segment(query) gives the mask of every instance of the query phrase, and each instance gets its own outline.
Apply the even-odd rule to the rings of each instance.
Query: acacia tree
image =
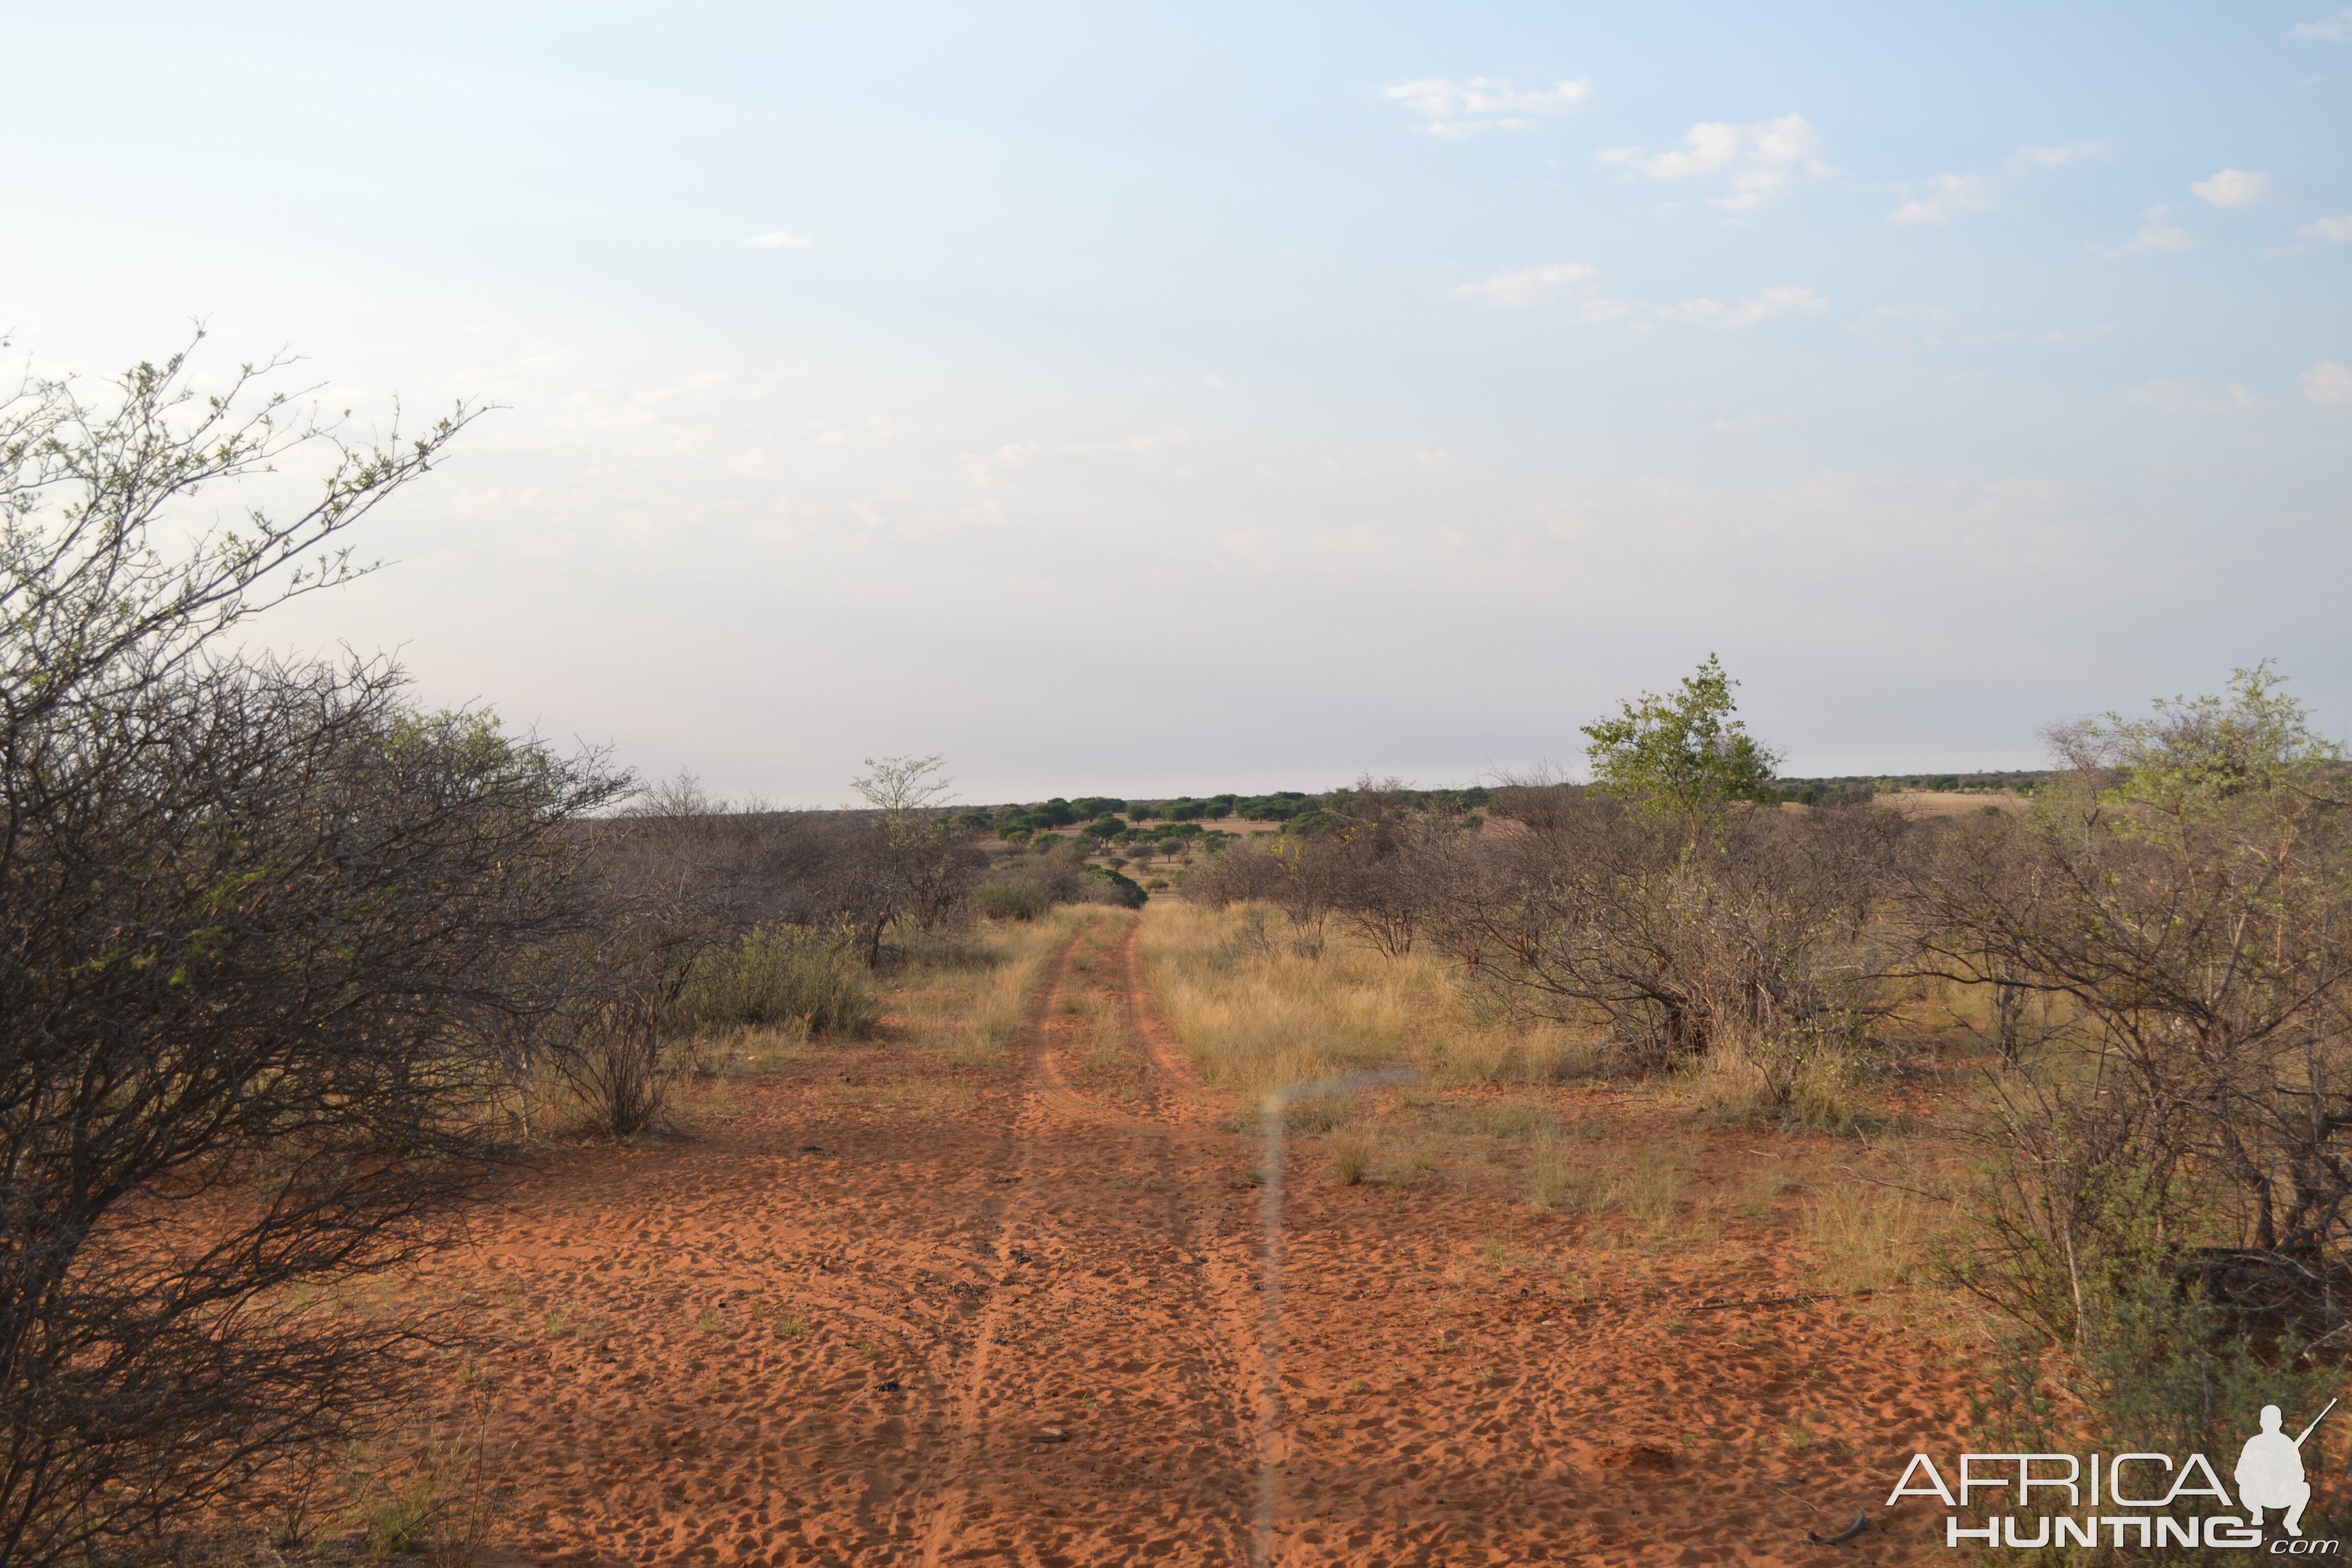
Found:
[[[943,773],[944,758],[933,755],[866,758],[869,773],[853,781],[853,787],[870,809],[870,816],[850,826],[838,853],[832,890],[840,914],[851,927],[858,954],[870,968],[881,963],[883,942],[892,927],[904,920],[922,930],[935,929],[961,908],[985,861],[971,846],[972,831],[950,819],[943,808],[953,784]]]
[[[216,395],[200,396],[184,354],[129,372],[95,405],[68,382],[30,379],[0,409],[0,1563],[42,1563],[147,1530],[350,1430],[357,1414],[395,1382],[405,1327],[308,1307],[297,1286],[398,1265],[437,1240],[440,1218],[498,1157],[486,1105],[499,1079],[487,1039],[541,993],[519,971],[583,919],[567,826],[618,788],[601,769],[503,739],[480,716],[415,714],[388,664],[285,664],[228,653],[225,637],[261,608],[355,574],[339,537],[386,497],[423,474],[473,416],[464,405],[415,439],[352,444],[261,387],[277,364],[245,368]],[[248,508],[236,524],[168,543],[179,503],[296,458],[320,458],[313,501],[290,517]]]

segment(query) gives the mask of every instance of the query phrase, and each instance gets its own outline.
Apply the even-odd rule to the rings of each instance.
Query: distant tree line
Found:
[[[1294,826],[1293,831],[1314,832],[1329,828],[1354,811],[1358,789],[1352,786],[1321,792],[1284,791],[1255,795],[1233,794],[1151,801],[1104,796],[1056,797],[1039,803],[966,809],[958,819],[976,832],[1015,839],[1064,828],[1101,826],[1097,837],[1158,822],[1181,825],[1234,820]],[[2048,771],[2011,770],[1969,773],[1775,777],[1768,789],[1770,800],[1811,805],[1859,805],[1883,794],[1909,792],[2032,795],[2038,785],[2056,776]],[[1382,792],[1409,809],[1442,816],[1459,816],[1489,806],[1502,784],[1422,790],[1393,784]]]
[[[1255,795],[1232,794],[1150,801],[1103,796],[1057,797],[1041,803],[964,811],[958,819],[977,831],[1006,835],[1033,834],[1087,824],[1119,822],[1120,829],[1160,822],[1179,826],[1232,820],[1282,824],[1328,809],[1349,810],[1355,794],[1350,788],[1316,794],[1291,790]],[[1456,789],[1414,790],[1397,788],[1414,808],[1451,816],[1486,805],[1493,792],[1483,785]]]

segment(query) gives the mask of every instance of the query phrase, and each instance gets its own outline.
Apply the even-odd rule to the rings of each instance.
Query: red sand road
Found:
[[[1270,1477],[1272,1560],[1282,1563],[1887,1563],[1942,1558],[1941,1510],[1879,1506],[1914,1447],[1951,1453],[1970,1384],[1890,1306],[1804,1300],[1726,1310],[1710,1303],[1805,1295],[1787,1211],[1724,1222],[1729,1248],[1627,1250],[1580,1220],[1534,1211],[1519,1188],[1339,1186],[1296,1154],[1285,1224],[1279,1396],[1265,1405],[1257,1141],[1226,1130],[1144,1002],[1129,916],[1123,936],[1086,975],[1056,957],[1005,1069],[965,1069],[963,1097],[927,1096],[944,1070],[888,1051],[827,1052],[734,1090],[732,1113],[705,1115],[692,1142],[562,1152],[500,1199],[430,1284],[467,1305],[481,1340],[467,1369],[521,1489],[498,1544],[504,1562],[587,1563],[1249,1563],[1265,1477]],[[1080,1057],[1083,1024],[1060,1007],[1065,987],[1102,982],[1129,1047],[1116,1073]],[[1690,1134],[1659,1106],[1615,1107],[1626,1138]],[[1699,1134],[1727,1170],[1757,1157],[1758,1133]],[[1810,1547],[1861,1508],[1879,1523],[1850,1546]]]

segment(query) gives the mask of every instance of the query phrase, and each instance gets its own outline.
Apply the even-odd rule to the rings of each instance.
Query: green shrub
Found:
[[[975,907],[983,918],[1031,921],[1047,912],[1053,901],[1046,889],[1034,879],[1018,878],[983,884],[975,893]]]
[[[1143,887],[1133,879],[1117,871],[1102,867],[1089,865],[1082,868],[1087,875],[1108,882],[1105,901],[1117,903],[1129,908],[1139,908],[1148,901],[1148,895]]]
[[[877,1011],[845,932],[779,922],[747,933],[735,946],[705,954],[696,963],[680,994],[677,1016],[697,1026],[749,1026],[798,1024],[814,1035],[854,1038],[870,1030]]]

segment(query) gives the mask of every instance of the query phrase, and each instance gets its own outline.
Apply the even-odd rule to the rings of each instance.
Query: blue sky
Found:
[[[968,799],[1326,786],[1370,771],[1433,784],[1577,755],[1578,724],[1720,652],[1753,725],[1799,773],[2037,764],[2042,724],[2222,682],[2231,666],[2275,656],[2335,733],[2352,711],[2344,603],[2352,523],[2352,14],[2313,5],[1554,5],[409,6],[398,13],[11,6],[0,326],[40,367],[104,371],[209,321],[221,364],[290,343],[329,401],[367,421],[467,395],[504,405],[361,541],[395,565],[269,624],[283,645],[398,649],[430,702],[481,700],[553,735],[604,742],[651,774],[689,767],[720,791],[828,803],[869,753],[945,752]]]

